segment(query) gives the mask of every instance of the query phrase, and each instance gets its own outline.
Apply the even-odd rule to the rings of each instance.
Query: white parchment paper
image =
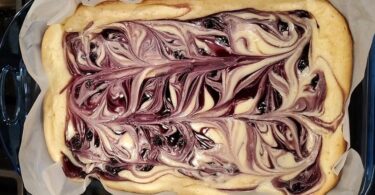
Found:
[[[25,64],[28,71],[41,88],[41,92],[34,104],[25,122],[21,146],[19,155],[21,172],[26,189],[31,193],[36,195],[45,194],[59,195],[72,194],[82,194],[90,182],[88,178],[82,183],[73,182],[65,176],[61,168],[61,163],[54,163],[48,153],[43,134],[42,107],[43,98],[48,87],[48,81],[43,69],[41,62],[41,42],[44,32],[49,24],[61,22],[68,16],[74,13],[75,8],[81,3],[87,5],[94,5],[105,0],[35,0],[25,20],[20,33],[20,46]],[[345,16],[350,26],[354,42],[354,65],[352,87],[351,92],[363,78],[370,46],[375,29],[375,4],[370,0],[330,0]],[[358,194],[364,170],[360,157],[356,151],[349,149],[350,145],[349,124],[348,115],[346,114],[344,120],[344,135],[348,142],[348,150],[337,164],[336,169],[337,174],[341,172],[342,176],[337,186],[329,193],[330,195],[343,194],[347,195]],[[114,190],[106,189],[113,194],[130,194]],[[137,3],[142,0],[121,0],[125,3]],[[350,98],[347,103],[346,110],[349,104]]]

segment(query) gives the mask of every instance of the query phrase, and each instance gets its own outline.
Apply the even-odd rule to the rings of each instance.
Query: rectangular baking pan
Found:
[[[29,2],[17,13],[1,40],[0,49],[0,147],[2,147],[12,165],[14,171],[20,174],[18,155],[22,135],[23,125],[28,112],[30,111],[32,105],[40,91],[38,86],[29,75],[22,60],[18,42],[18,35],[25,17],[32,3],[33,2]],[[374,182],[375,150],[375,59],[375,37],[369,54],[367,68],[363,81],[357,86],[352,94],[349,110],[349,114],[351,133],[351,145],[360,155],[364,164],[365,172],[360,191],[360,195],[370,195],[375,194]],[[97,184],[93,183],[85,194],[91,194],[89,191],[103,190],[100,186],[98,190]]]

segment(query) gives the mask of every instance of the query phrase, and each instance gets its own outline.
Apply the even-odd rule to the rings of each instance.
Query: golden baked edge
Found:
[[[64,23],[51,25],[44,34],[42,45],[42,62],[49,81],[49,88],[45,97],[43,110],[45,139],[52,159],[56,162],[62,161],[62,153],[70,153],[65,144],[66,110],[66,91],[59,93],[67,84],[71,77],[67,67],[62,46],[63,33],[67,32],[80,31],[91,21],[95,21],[93,25],[97,26],[125,20],[134,20],[139,19],[150,20],[171,18],[184,20],[196,18],[223,11],[251,8],[267,11],[274,11],[303,10],[310,11],[321,27],[313,33],[313,44],[312,63],[317,63],[319,58],[323,58],[328,62],[335,78],[327,78],[327,96],[324,107],[326,112],[322,118],[328,119],[342,110],[350,90],[352,69],[352,41],[348,27],[344,18],[328,1],[320,0],[311,1],[297,0],[238,0],[234,2],[230,0],[198,0],[194,1],[186,0],[147,0],[139,4],[126,4],[119,2],[106,2],[93,7],[80,6],[73,16],[69,17]],[[121,182],[110,181],[102,179],[102,183],[111,188],[132,192],[143,193],[154,193],[162,191],[175,191],[182,194],[214,193],[219,194],[217,190],[205,186],[201,182],[185,177],[177,177],[168,175],[148,184],[137,184],[125,181]],[[343,137],[343,128],[340,124],[334,134],[323,134],[323,143],[320,158],[320,165],[324,175],[324,183],[315,194],[324,194],[335,186],[339,178],[333,172],[333,166],[346,149],[346,143]],[[339,86],[328,84],[337,82]],[[337,80],[330,83],[330,79]]]

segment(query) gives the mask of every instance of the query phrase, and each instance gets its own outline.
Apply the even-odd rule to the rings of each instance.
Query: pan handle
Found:
[[[375,123],[375,37],[374,35],[368,58],[368,62],[367,67],[365,78],[363,81],[364,99],[364,104],[366,105],[367,117],[363,117],[364,128],[364,133],[362,137],[363,143],[366,149],[362,155],[362,159],[365,167],[364,177],[362,181],[362,185],[360,194],[362,195],[373,194],[375,191],[374,181],[375,181]]]
[[[24,68],[16,68],[9,65],[5,65],[0,71],[0,142],[14,169],[19,171],[18,160],[18,152],[22,135],[22,128],[24,120],[25,114],[24,108],[25,103],[24,99],[25,95],[25,91],[23,90],[25,74],[26,74]]]
[[[9,125],[13,125],[18,119],[20,111],[21,93],[20,81],[17,77],[14,69],[10,66],[6,65],[2,69],[0,73],[0,108],[1,114],[3,121],[4,122]],[[13,105],[11,107],[9,103],[6,102],[11,101]],[[13,94],[8,94],[9,92],[13,92]],[[6,97],[7,95],[12,97],[8,98]]]

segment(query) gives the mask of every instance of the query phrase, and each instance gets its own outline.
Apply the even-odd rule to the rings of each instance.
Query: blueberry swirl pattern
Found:
[[[256,176],[271,181],[274,187],[289,193],[303,193],[320,184],[322,176],[318,161],[322,140],[321,134],[335,131],[342,116],[333,121],[321,121],[326,93],[325,75],[311,65],[312,26],[317,23],[308,12],[298,10],[290,12],[262,12],[250,9],[224,12],[188,21],[166,20],[144,21],[125,21],[94,28],[89,26],[82,32],[66,33],[63,43],[69,70],[73,77],[65,90],[68,90],[68,110],[66,134],[66,144],[73,155],[63,157],[64,171],[68,177],[84,177],[88,175],[97,175],[112,180],[122,180],[143,183],[152,182],[166,174],[181,175],[208,182],[225,182],[228,178],[244,175]]]

